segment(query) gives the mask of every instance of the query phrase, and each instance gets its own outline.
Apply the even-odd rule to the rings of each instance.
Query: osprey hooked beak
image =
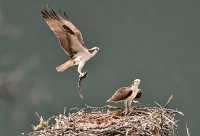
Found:
[[[100,51],[100,48],[98,47],[94,47],[96,51]]]
[[[88,49],[88,50],[92,55],[94,53],[95,55],[98,51],[99,53],[100,48],[95,46],[95,47]]]

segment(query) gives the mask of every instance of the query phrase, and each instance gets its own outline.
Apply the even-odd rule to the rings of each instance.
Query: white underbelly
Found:
[[[75,59],[76,61],[81,62],[79,61],[83,62],[87,62],[91,57],[90,53],[84,52],[82,53],[80,53],[76,54]]]

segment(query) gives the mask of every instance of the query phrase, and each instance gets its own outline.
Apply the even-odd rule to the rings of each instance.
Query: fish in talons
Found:
[[[78,92],[81,99],[83,99],[82,88],[82,82],[87,76],[87,72],[84,72],[84,75],[79,75],[78,83],[77,88],[78,86]]]

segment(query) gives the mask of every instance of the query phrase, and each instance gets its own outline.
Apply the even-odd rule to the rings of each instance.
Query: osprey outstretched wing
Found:
[[[78,70],[79,76],[78,85],[79,91],[80,91],[81,90],[80,85],[81,80],[85,77],[86,77],[86,72],[82,72],[82,70],[86,62],[96,55],[96,54],[99,50],[99,48],[98,47],[94,47],[90,49],[87,49],[84,43],[84,41],[81,33],[79,29],[68,20],[66,15],[64,11],[63,15],[62,13],[56,13],[53,9],[51,10],[47,10],[45,9],[41,11],[41,13],[43,18],[49,27],[53,32],[59,41],[60,43],[60,45],[65,52],[65,53],[69,55],[69,60],[62,64],[56,67],[56,69],[58,72],[62,72],[71,67],[75,65],[78,65]],[[83,97],[81,93],[79,92],[80,95],[80,97]]]
[[[60,43],[61,46],[65,52],[66,53],[71,57],[72,57],[78,52],[87,52],[87,50],[84,46],[83,48],[84,43],[81,32],[68,20],[66,16],[59,14],[58,14],[53,10],[48,11],[46,10],[41,10],[42,16],[49,27],[53,32],[58,39]]]

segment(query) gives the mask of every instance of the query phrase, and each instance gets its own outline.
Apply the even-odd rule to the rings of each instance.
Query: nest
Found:
[[[88,107],[84,108],[72,113],[67,114],[60,114],[50,118],[47,122],[40,120],[39,126],[37,125],[34,131],[29,133],[28,136],[106,136],[148,136],[173,136],[177,134],[177,122],[174,116],[178,113],[182,113],[172,109],[166,108],[159,106],[144,106],[132,107],[128,115],[125,115],[123,109],[113,109],[108,106],[103,107]],[[44,125],[40,125],[43,123]]]

